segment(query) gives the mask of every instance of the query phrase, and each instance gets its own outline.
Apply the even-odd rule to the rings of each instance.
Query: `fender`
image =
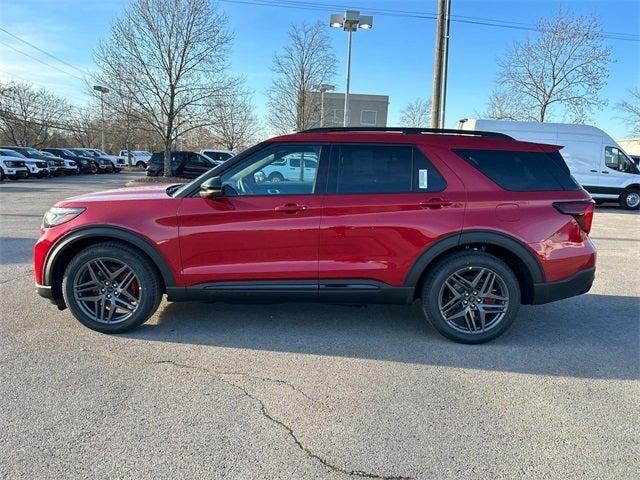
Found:
[[[534,283],[541,283],[545,282],[544,272],[540,263],[534,252],[524,243],[513,237],[499,232],[479,230],[470,230],[445,237],[429,247],[419,256],[410,269],[405,279],[404,286],[415,287],[426,267],[440,255],[446,251],[459,246],[482,243],[502,247],[512,252],[524,263]]]
[[[69,232],[58,241],[49,252],[45,261],[44,274],[43,276],[44,284],[48,286],[52,285],[53,268],[62,253],[73,244],[84,239],[95,237],[104,237],[117,240],[121,240],[135,246],[144,252],[148,256],[158,269],[166,287],[175,286],[175,280],[172,272],[163,256],[158,252],[151,242],[138,234],[122,228],[113,226],[93,226],[86,228],[82,228]]]

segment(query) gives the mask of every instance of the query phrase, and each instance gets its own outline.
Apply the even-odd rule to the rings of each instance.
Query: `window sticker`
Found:
[[[427,189],[428,187],[428,170],[426,169],[419,169],[419,188],[422,189]]]

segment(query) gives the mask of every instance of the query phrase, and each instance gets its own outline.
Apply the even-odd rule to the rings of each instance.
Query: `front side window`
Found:
[[[337,149],[337,176],[335,189],[337,193],[390,193],[427,192],[442,191],[446,186],[444,179],[420,151],[411,146],[357,145],[339,145]]]
[[[319,161],[322,146],[317,145],[273,145],[252,155],[226,172],[222,174],[221,179],[227,195],[249,195],[310,194],[315,193]]]
[[[608,168],[626,173],[639,173],[638,169],[634,162],[626,156],[626,154],[618,148],[614,147],[608,146],[605,149],[605,164]]]

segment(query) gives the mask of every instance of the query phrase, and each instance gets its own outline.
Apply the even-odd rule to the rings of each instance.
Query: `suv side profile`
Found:
[[[345,304],[389,303],[406,305],[420,300],[426,317],[442,335],[461,343],[482,343],[503,334],[514,321],[520,304],[543,304],[588,292],[595,277],[596,250],[588,237],[595,207],[591,197],[573,179],[556,146],[516,141],[509,136],[489,132],[401,128],[391,129],[323,128],[272,138],[238,154],[192,182],[182,185],[132,188],[83,195],[59,202],[45,214],[41,235],[34,248],[35,279],[38,293],[70,312],[87,327],[106,333],[125,332],[145,322],[157,309],[165,293],[169,301],[281,302],[309,301]],[[282,159],[296,159],[318,162],[311,175],[301,169],[290,180],[272,181],[266,172],[291,165]]]
[[[193,179],[205,173],[215,166],[219,165],[219,162],[215,162],[206,156],[190,151],[171,151],[172,175],[174,176]],[[162,176],[164,173],[164,152],[154,152],[151,157],[147,165],[146,172],[147,176]]]

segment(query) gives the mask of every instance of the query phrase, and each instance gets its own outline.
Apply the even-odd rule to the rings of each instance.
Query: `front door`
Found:
[[[317,286],[318,266],[318,240],[324,184],[322,167],[316,170],[313,177],[307,176],[301,181],[270,181],[264,170],[273,171],[272,164],[284,166],[283,157],[293,154],[312,155],[318,159],[324,158],[323,147],[319,145],[299,144],[280,144],[266,147],[231,167],[221,175],[225,196],[208,199],[198,197],[184,198],[179,211],[179,224],[183,277],[187,285],[193,285],[212,282],[276,282]]]

